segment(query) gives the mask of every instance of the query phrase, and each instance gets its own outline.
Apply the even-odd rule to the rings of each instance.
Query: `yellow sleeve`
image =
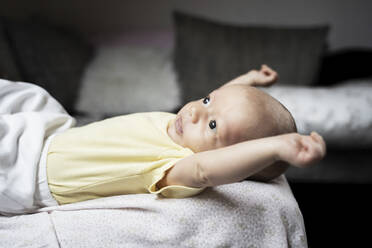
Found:
[[[191,187],[179,185],[171,185],[164,187],[160,189],[157,189],[156,185],[164,176],[166,171],[175,165],[176,163],[179,159],[177,159],[161,167],[154,170],[146,176],[150,186],[148,187],[148,191],[153,194],[160,194],[165,197],[170,198],[184,198],[193,196],[198,194],[203,191],[206,187],[198,188]]]

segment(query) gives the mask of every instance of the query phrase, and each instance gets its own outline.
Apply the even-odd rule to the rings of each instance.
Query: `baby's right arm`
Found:
[[[249,86],[270,86],[275,83],[278,79],[278,73],[267,65],[262,65],[260,69],[261,70],[250,70],[249,72],[237,77],[221,86],[222,87],[223,87],[236,84],[241,84]]]
[[[159,188],[169,185],[182,185],[192,187],[201,187],[214,186],[242,181],[278,161],[284,161],[292,165],[299,167],[306,167],[317,161],[321,160],[325,156],[326,150],[325,142],[321,136],[314,132],[309,135],[302,135],[295,133],[288,134],[247,141],[214,150],[197,153],[182,160],[175,164],[167,173],[163,180],[158,183]]]

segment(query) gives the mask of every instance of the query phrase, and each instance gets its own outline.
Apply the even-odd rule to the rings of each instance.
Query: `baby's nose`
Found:
[[[192,106],[190,110],[191,117],[192,123],[197,123],[200,117],[200,110],[194,106]]]

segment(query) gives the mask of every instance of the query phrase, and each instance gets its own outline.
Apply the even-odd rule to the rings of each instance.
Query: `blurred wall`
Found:
[[[331,24],[331,29],[329,37],[330,49],[335,49],[347,47],[372,47],[372,0],[314,0],[310,1],[302,0],[189,0],[162,0],[152,1],[138,0],[134,1],[122,0],[67,0],[63,1],[57,0],[0,0],[0,15],[19,17],[24,17],[32,15],[40,15],[58,24],[78,30],[87,36],[120,31],[130,29],[172,29],[171,12],[175,9],[181,10],[232,23],[245,24],[303,25],[314,24]]]

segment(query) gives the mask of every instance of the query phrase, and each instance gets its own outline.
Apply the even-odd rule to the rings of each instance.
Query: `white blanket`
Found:
[[[38,167],[40,158],[44,145],[50,135],[66,129],[74,125],[75,119],[68,115],[61,105],[43,89],[35,85],[19,82],[13,82],[0,79],[0,214],[17,213],[22,213],[36,209],[38,205],[39,196],[45,192],[40,186],[41,184],[46,185],[45,178],[38,177]]]
[[[207,247],[307,247],[307,242],[302,215],[284,176],[281,176],[269,184],[246,181],[207,189],[196,197],[181,199],[168,199],[149,194],[124,195],[41,209],[39,213],[14,217],[0,217],[0,247],[59,247]]]

